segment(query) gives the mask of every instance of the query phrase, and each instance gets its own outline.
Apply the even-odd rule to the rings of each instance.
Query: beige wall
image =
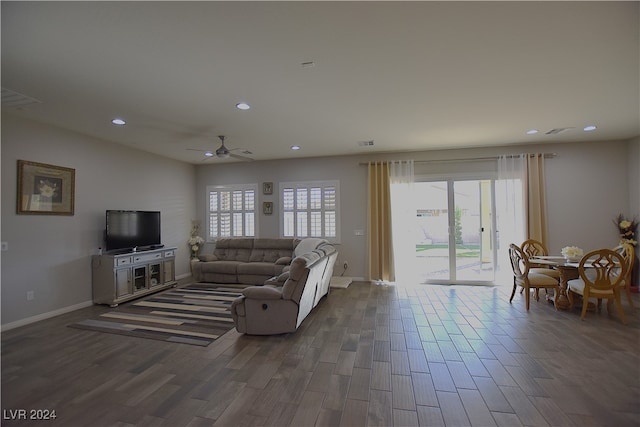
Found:
[[[196,218],[203,222],[206,216],[205,187],[211,184],[258,183],[274,181],[274,196],[260,196],[259,201],[274,201],[275,213],[271,216],[259,215],[259,236],[274,237],[279,235],[278,183],[287,181],[336,179],[340,181],[342,231],[338,266],[346,259],[350,266],[347,276],[364,277],[367,236],[355,236],[354,230],[366,230],[366,168],[358,164],[373,159],[405,159],[426,160],[493,156],[505,153],[538,152],[556,152],[558,156],[547,161],[547,185],[550,249],[557,253],[563,245],[574,244],[587,248],[615,245],[618,239],[612,220],[620,211],[631,216],[639,213],[639,190],[640,138],[623,142],[581,143],[388,154],[224,164],[214,162],[198,167],[3,114],[2,129],[2,207],[1,241],[9,243],[9,250],[0,254],[2,327],[8,328],[90,304],[91,298],[90,254],[101,244],[105,209],[145,209],[162,211],[162,228],[164,244],[179,247],[176,273],[182,276],[189,274],[188,253],[185,242],[189,233],[191,219]],[[76,207],[74,217],[15,215],[16,182],[16,162],[18,158],[76,168]],[[438,163],[420,167],[423,173],[446,173],[450,168]],[[26,291],[35,291],[35,301],[26,301]]]
[[[2,114],[2,195],[1,240],[9,244],[9,250],[1,253],[1,282],[2,326],[18,325],[26,319],[32,320],[89,304],[92,298],[90,254],[102,245],[106,209],[160,210],[162,214],[162,237],[165,245],[178,247],[176,267],[176,275],[187,275],[190,271],[186,241],[189,236],[190,220],[195,217],[195,170],[194,166],[66,131]],[[17,215],[15,206],[17,165],[19,159],[70,167],[76,169],[75,216]],[[26,291],[34,291],[34,301],[26,301]]]
[[[619,212],[632,214],[629,194],[638,189],[628,184],[627,164],[631,143],[624,142],[611,142],[525,145],[514,147],[502,147],[354,156],[226,164],[222,162],[197,166],[197,215],[204,222],[206,214],[205,189],[207,185],[258,183],[274,181],[274,196],[260,196],[259,201],[273,201],[275,210],[272,216],[259,215],[259,235],[265,237],[277,237],[279,232],[279,208],[277,194],[277,182],[336,179],[340,180],[341,210],[341,236],[339,250],[338,267],[346,260],[350,266],[347,275],[361,278],[365,276],[367,236],[355,236],[355,230],[366,230],[366,167],[358,165],[369,160],[410,159],[427,161],[488,157],[506,154],[543,152],[556,153],[556,157],[546,161],[549,228],[549,244],[551,252],[558,253],[564,245],[577,245],[584,248],[614,246],[618,238],[612,220]],[[448,162],[423,164],[416,168],[421,174],[434,176],[451,174],[454,165]],[[463,172],[496,171],[495,161],[462,164]],[[340,274],[341,267],[335,269]]]

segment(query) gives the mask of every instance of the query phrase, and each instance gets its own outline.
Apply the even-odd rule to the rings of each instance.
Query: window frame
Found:
[[[254,183],[251,184],[208,185],[207,184],[205,197],[206,207],[206,235],[205,240],[208,242],[214,242],[218,239],[223,238],[254,238],[258,237],[259,227],[258,209],[259,201],[258,185]],[[220,204],[220,192],[230,192],[231,207],[229,211],[221,211],[220,209],[213,211],[210,209],[211,203],[211,192],[218,192],[218,205]],[[230,226],[230,236],[220,234],[221,213],[229,212]],[[233,202],[233,192],[242,191],[242,209],[234,209]],[[234,219],[238,213],[242,218],[242,235],[233,235],[235,226]],[[212,236],[211,229],[211,217],[214,212],[217,212],[218,224],[217,236]],[[245,209],[245,192],[253,190],[253,209]],[[246,218],[247,213],[253,213],[253,235],[247,235]]]
[[[282,182],[278,184],[278,188],[280,215],[279,222],[280,227],[279,234],[281,238],[295,238],[318,237],[323,238],[333,243],[340,243],[341,230],[340,199],[340,184],[339,180],[318,180],[316,181],[302,181]],[[295,202],[295,194],[297,190],[303,188],[310,191],[313,188],[321,188],[322,203],[320,208],[312,208],[310,199],[309,197],[306,209],[298,209]],[[311,236],[312,212],[320,212],[322,233],[322,236]],[[308,236],[298,236],[298,212],[307,212],[307,222]],[[335,236],[326,237],[326,231],[325,218],[327,212],[334,212],[335,222]],[[335,188],[335,209],[326,209],[324,202],[325,188]],[[292,225],[294,229],[293,236],[285,236],[285,214],[288,212],[293,212],[294,216]],[[285,189],[294,189],[294,205],[293,210],[285,210]]]

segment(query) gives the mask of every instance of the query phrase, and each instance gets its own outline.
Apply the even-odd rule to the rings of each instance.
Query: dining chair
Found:
[[[631,292],[631,276],[635,262],[635,250],[633,245],[627,243],[623,243],[615,247],[613,250],[620,254],[625,260],[627,264],[627,270],[623,285],[629,305],[633,310],[635,307],[632,299]]]
[[[523,252],[530,258],[536,256],[548,256],[549,254],[547,249],[542,242],[534,239],[527,239],[520,246]],[[559,281],[560,279],[560,272],[557,270],[541,264],[537,264],[534,262],[530,262],[531,269],[530,271],[547,275],[556,279]]]
[[[517,245],[512,243],[509,247],[509,255],[514,277],[513,280],[513,290],[509,302],[511,303],[515,295],[517,287],[520,286],[524,289],[527,312],[530,306],[530,290],[535,288],[534,298],[539,301],[538,289],[542,288],[547,289],[554,289],[554,306],[557,310],[556,304],[560,289],[558,280],[541,273],[532,272],[527,254]]]
[[[583,299],[581,317],[584,320],[590,298],[607,299],[607,311],[611,315],[613,303],[615,303],[618,314],[622,322],[626,325],[627,321],[621,303],[620,294],[623,288],[623,283],[627,273],[628,264],[620,253],[608,248],[593,250],[582,257],[578,267],[579,278],[568,281],[568,296],[571,309],[573,306],[574,294],[581,295]]]

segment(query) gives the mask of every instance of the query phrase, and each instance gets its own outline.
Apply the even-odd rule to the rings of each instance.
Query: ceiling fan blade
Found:
[[[229,153],[229,156],[233,158],[245,161],[254,161],[254,159],[249,157],[239,155],[231,153]]]

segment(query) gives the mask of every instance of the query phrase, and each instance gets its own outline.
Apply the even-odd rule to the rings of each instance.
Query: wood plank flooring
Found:
[[[615,315],[591,313],[581,322],[577,308],[572,312],[556,312],[550,303],[532,300],[530,313],[524,310],[524,295],[517,294],[512,305],[508,301],[510,287],[420,286],[411,287],[355,282],[346,289],[333,289],[294,334],[264,337],[239,335],[234,329],[207,348],[73,329],[65,325],[107,311],[108,307],[95,306],[2,333],[2,426],[361,426],[640,426],[640,308],[633,309],[623,302],[630,324],[622,325]],[[57,419],[49,421],[11,419],[21,410],[55,410]],[[640,307],[639,295],[634,295],[635,307]]]

